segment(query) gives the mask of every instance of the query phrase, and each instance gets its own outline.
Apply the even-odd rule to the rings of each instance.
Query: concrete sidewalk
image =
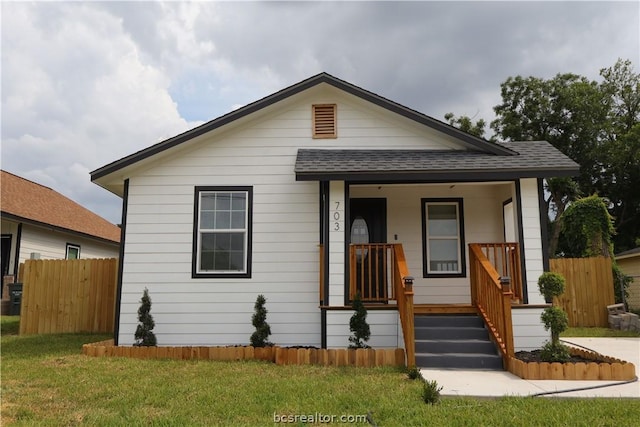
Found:
[[[589,390],[573,391],[547,395],[558,397],[619,397],[640,398],[640,381],[623,384],[619,381],[569,381],[547,380],[524,380],[506,371],[453,370],[421,369],[422,376],[428,380],[436,380],[439,385],[443,387],[441,394],[447,396],[476,396],[481,397],[516,396],[528,396],[543,393],[588,388]],[[596,352],[633,363],[636,368],[636,374],[640,373],[640,338],[567,338],[562,341],[585,347]]]

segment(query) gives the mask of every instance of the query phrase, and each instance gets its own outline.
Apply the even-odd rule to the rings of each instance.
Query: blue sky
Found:
[[[51,187],[111,221],[119,223],[121,200],[90,182],[89,171],[323,71],[441,120],[448,111],[492,120],[492,107],[500,102],[499,84],[512,75],[547,77],[570,71],[596,80],[600,69],[612,66],[618,58],[629,59],[640,68],[640,2],[511,2],[260,2],[2,2],[2,136],[1,163],[3,169]]]

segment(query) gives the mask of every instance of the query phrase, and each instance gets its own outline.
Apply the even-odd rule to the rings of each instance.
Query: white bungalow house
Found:
[[[123,242],[115,337],[117,345],[132,345],[137,322],[136,313],[145,286],[149,289],[159,345],[246,345],[252,332],[251,315],[257,294],[265,294],[273,342],[281,346],[298,345],[332,348],[348,346],[351,299],[357,292],[368,305],[372,347],[406,347],[409,364],[430,365],[429,358],[437,349],[436,341],[463,338],[462,347],[470,348],[477,337],[449,330],[462,314],[466,320],[476,317],[503,353],[540,347],[548,337],[539,320],[544,301],[537,288],[537,278],[547,268],[543,177],[576,175],[579,166],[545,141],[491,143],[325,73],[321,73],[216,119],[91,172],[92,181],[123,198]],[[440,361],[464,349],[440,349]]]

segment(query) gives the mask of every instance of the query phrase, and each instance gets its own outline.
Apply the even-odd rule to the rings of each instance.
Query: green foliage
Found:
[[[268,341],[268,338],[271,333],[270,325],[266,321],[267,314],[268,312],[265,307],[266,300],[263,295],[258,295],[258,296],[254,305],[254,313],[252,317],[252,324],[256,329],[250,338],[251,345],[254,347],[261,347],[272,346],[272,343]]]
[[[541,319],[545,326],[545,330],[550,330],[552,337],[552,343],[558,343],[560,334],[568,327],[568,317],[566,312],[561,308],[556,306],[546,307],[541,315]]]
[[[632,277],[624,274],[615,261],[613,262],[612,269],[614,285],[614,291],[615,303],[622,303],[629,297],[628,289],[633,279]],[[623,292],[624,294],[624,301],[623,300]]]
[[[362,301],[359,293],[357,293],[352,302],[352,306],[355,312],[350,319],[350,330],[352,334],[349,338],[350,343],[349,348],[370,348],[366,343],[370,337],[370,327],[366,320],[367,315],[367,311]]]
[[[465,132],[478,137],[483,138],[485,133],[486,121],[482,119],[478,119],[474,124],[472,119],[467,116],[463,116],[455,117],[454,113],[449,112],[443,117],[448,121],[450,125],[455,127]]]
[[[575,257],[604,256],[613,256],[612,237],[615,233],[611,216],[607,210],[604,200],[596,195],[576,200],[568,207],[562,216],[563,220],[563,233],[570,245],[565,255]]]
[[[441,396],[440,391],[444,388],[438,385],[437,381],[433,380],[432,381],[428,380],[424,380],[423,383],[422,398],[425,403],[433,405],[440,402]]]
[[[157,341],[155,335],[152,331],[155,327],[155,323],[151,314],[150,313],[152,303],[147,289],[145,287],[141,301],[141,304],[138,310],[138,319],[139,323],[135,332],[135,341],[134,346],[157,346]]]
[[[421,378],[421,374],[419,368],[413,366],[408,368],[407,369],[407,375],[409,379],[414,380],[420,378]]]
[[[557,297],[563,294],[565,290],[565,286],[566,282],[564,277],[561,274],[553,272],[544,272],[539,278],[537,283],[541,294],[544,296],[546,301],[551,302],[553,297]]]
[[[571,356],[568,347],[561,343],[556,343],[548,342],[542,347],[540,355],[541,360],[545,362],[557,362],[561,363],[566,362],[570,359]]]

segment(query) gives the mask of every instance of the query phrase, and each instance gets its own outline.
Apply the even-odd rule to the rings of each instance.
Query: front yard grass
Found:
[[[640,332],[632,331],[615,330],[613,329],[598,327],[571,327],[566,329],[562,334],[561,332],[561,337],[640,337]]]
[[[377,426],[632,426],[640,419],[640,399],[501,398],[497,399],[443,398],[440,404],[432,406],[421,402],[421,382],[408,380],[406,374],[397,369],[333,368],[313,366],[279,366],[264,362],[242,362],[143,360],[120,358],[92,358],[80,355],[81,344],[106,339],[104,335],[71,334],[40,336],[7,335],[3,326],[1,343],[2,405],[2,425],[177,425],[274,426],[274,415],[366,415],[369,411]],[[299,422],[292,425],[308,425]]]

